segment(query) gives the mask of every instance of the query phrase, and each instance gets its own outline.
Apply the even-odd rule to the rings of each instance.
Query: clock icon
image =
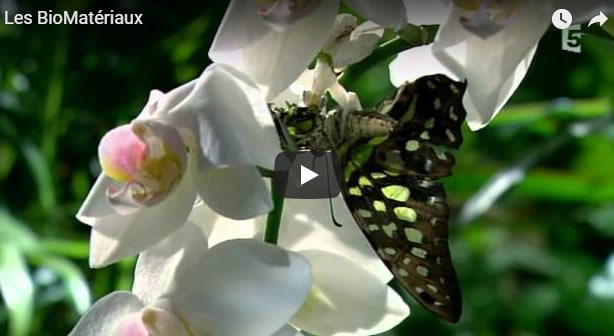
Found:
[[[552,18],[552,22],[555,27],[562,30],[569,28],[571,26],[573,19],[572,14],[566,9],[558,9],[553,13]]]

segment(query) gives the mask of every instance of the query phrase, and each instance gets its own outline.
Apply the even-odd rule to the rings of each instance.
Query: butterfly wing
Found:
[[[380,111],[399,121],[399,125],[388,137],[363,139],[352,144],[343,156],[344,176],[343,195],[356,221],[380,257],[399,281],[424,307],[450,322],[457,322],[460,317],[462,304],[460,288],[452,263],[448,243],[448,227],[449,211],[443,186],[437,179],[451,175],[455,159],[446,149],[457,149],[462,142],[461,127],[466,114],[462,105],[462,96],[466,85],[451,80],[443,75],[437,75],[422,78],[401,88],[394,100],[383,106]]]

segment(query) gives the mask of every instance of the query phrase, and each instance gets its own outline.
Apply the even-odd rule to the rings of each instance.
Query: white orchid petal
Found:
[[[298,105],[300,103],[301,95],[294,93],[294,92],[291,85],[291,87],[285,90],[277,96],[271,101],[271,104],[275,106],[275,107],[284,108],[289,104],[294,104]]]
[[[277,0],[269,7],[261,7],[260,14],[263,19],[274,29],[277,31],[283,32],[290,27],[297,21],[313,13],[320,5],[321,0],[311,0],[298,5],[294,0]]]
[[[490,110],[490,107],[484,107],[482,98],[479,92],[474,93],[473,87],[467,92],[463,98],[463,104],[467,111],[467,122],[470,129],[474,131],[484,127],[491,120],[497,115],[501,110],[520,85],[526,74],[537,49],[537,44],[518,65],[513,74],[506,80],[500,86],[501,95],[498,100],[498,104],[495,108],[495,113],[489,117],[480,115],[480,111]]]
[[[366,21],[360,25],[352,32],[348,41],[340,46],[333,55],[334,63],[335,68],[343,67],[351,64],[358,63],[371,54],[384,33],[384,29],[372,22]]]
[[[351,215],[342,197],[333,198],[334,215],[337,221],[344,226],[338,227],[333,224],[328,200],[324,199],[312,200],[297,200],[289,199],[285,201],[282,217],[282,226],[280,232],[279,245],[294,251],[316,249],[344,256],[363,266],[383,282],[386,283],[392,279],[392,275],[378,257]]]
[[[96,302],[85,314],[74,327],[68,336],[90,336],[111,335],[116,325],[125,317],[131,314],[139,312],[143,307],[143,305],[136,295],[128,292],[113,292]]]
[[[451,2],[438,0],[433,1],[415,0],[403,0],[406,8],[406,17],[408,22],[414,25],[426,25],[441,24],[445,22],[449,15],[452,8]]]
[[[215,62],[231,65],[250,76],[263,90],[267,101],[271,100],[291,84],[309,64],[326,43],[339,7],[339,0],[333,0],[319,1],[319,7],[305,17],[297,21],[283,31],[275,31],[261,18],[258,11],[260,5],[255,1],[233,0],[230,4],[209,53],[209,57]]]
[[[303,336],[303,335],[299,330],[295,328],[290,325],[286,324],[279,330],[272,335],[273,336]]]
[[[178,312],[189,324],[197,334],[206,330],[211,334],[221,336],[251,335],[256,336],[268,336],[280,329],[301,306],[311,287],[311,272],[309,262],[300,255],[285,251],[279,247],[248,239],[224,242],[211,248],[199,264],[187,271],[178,270],[174,289],[167,296],[174,304]]]
[[[212,209],[223,216],[235,219],[246,219],[256,217],[267,213],[271,211],[273,206],[269,191],[257,168],[250,166],[234,166],[227,168],[206,170],[198,173],[195,178],[195,185],[202,200]]]
[[[132,292],[138,296],[145,305],[150,305],[166,293],[176,273],[176,270],[181,264],[184,269],[194,267],[207,251],[207,238],[198,226],[190,222],[188,222],[165,239],[154,246],[148,249],[139,256],[135,270],[135,274]]]
[[[215,212],[204,203],[194,208],[190,217],[190,221],[199,226],[203,232],[207,235],[208,239],[209,245],[213,246],[228,240],[235,239],[243,239],[254,238],[262,240],[264,227],[266,220],[266,216],[261,216],[257,218],[252,218],[244,220],[234,220],[220,215]]]
[[[198,81],[194,88],[186,98],[169,112],[172,124],[181,128],[189,130],[193,135],[200,148],[199,169],[216,168],[233,165],[258,165],[268,169],[272,169],[276,155],[280,152],[279,141],[275,127],[266,102],[250,79],[235,69],[225,65],[217,64],[208,67]]]
[[[154,113],[157,108],[157,102],[164,97],[164,93],[162,91],[158,90],[151,90],[146,104],[139,115],[138,114],[137,119],[142,118],[149,118],[154,116]]]
[[[400,53],[389,65],[390,78],[393,85],[399,87],[408,82],[413,82],[422,77],[437,74],[443,74],[458,81],[458,77],[447,68],[433,55],[432,44],[409,49]]]
[[[104,174],[100,174],[96,180],[93,186],[90,190],[86,198],[76,216],[78,220],[88,225],[94,225],[97,218],[116,215],[116,213],[111,205],[107,196],[107,190],[112,186],[116,188],[121,188],[121,184],[112,179]]]
[[[394,327],[406,318],[409,314],[409,308],[399,295],[376,277],[367,271],[359,264],[345,257],[324,251],[308,250],[299,252],[312,263],[313,289],[304,306],[291,320],[292,324],[301,329],[317,335],[372,335],[384,332]]]
[[[165,336],[169,335],[178,336],[194,336],[190,326],[183,320],[181,316],[177,316],[172,302],[169,299],[163,298],[150,305],[146,306],[141,313],[141,320],[143,324],[149,332],[149,334],[143,336]],[[127,335],[120,335],[123,336],[134,336],[129,334]]]
[[[130,216],[147,207],[132,196],[137,192],[145,192],[145,188],[140,184],[133,182],[123,183],[120,188],[116,189],[116,188],[107,189],[107,195],[108,200],[116,214],[124,216]]]
[[[470,127],[474,130],[484,126],[500,111],[525,75],[539,41],[549,24],[548,19],[544,21],[542,3],[534,1],[527,1],[524,6],[519,8],[515,18],[502,30],[486,39],[474,35],[463,28],[460,22],[461,11],[456,9],[452,13],[447,23],[441,27],[438,37],[433,46],[433,51],[436,57],[460,78],[466,78],[468,82],[468,87],[465,99]]]
[[[339,82],[335,82],[335,83],[329,90],[331,96],[345,112],[345,113],[349,113],[355,111],[362,111],[362,106],[358,96],[353,92],[348,92]]]
[[[406,23],[406,10],[403,1],[399,0],[375,1],[377,0],[342,0],[349,6],[364,17],[376,23],[381,26],[388,28],[399,29]]]
[[[326,93],[326,90],[330,88],[337,80],[337,77],[328,63],[320,59],[317,60],[313,75],[313,80],[312,87],[308,89],[318,95],[322,95]]]
[[[132,215],[128,216],[111,215],[94,219],[91,225],[93,226],[90,245],[90,266],[96,268],[105,266],[126,257],[137,254],[156,244],[183,225],[187,219],[193,206],[196,196],[189,175],[186,175],[175,190],[162,202],[154,206],[144,208]]]

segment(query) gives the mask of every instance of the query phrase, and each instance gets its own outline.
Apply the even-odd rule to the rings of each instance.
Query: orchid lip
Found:
[[[279,32],[282,32],[299,20],[307,16],[316,10],[319,6],[322,0],[261,0],[266,6],[260,7],[259,14],[266,23],[273,29]]]
[[[499,32],[513,20],[518,8],[523,4],[523,0],[494,1],[492,0],[465,1],[455,0],[454,2],[457,7],[471,13],[470,17],[461,17],[460,22],[464,28],[477,36],[485,39]]]
[[[187,153],[185,144],[176,128],[153,118],[148,120],[135,120],[129,125],[120,126],[108,132],[101,141],[99,147],[100,162],[105,174],[123,185],[119,187],[110,187],[107,191],[107,196],[114,209],[121,214],[130,214],[142,207],[155,205],[162,201],[175,189],[185,172],[187,165]]]

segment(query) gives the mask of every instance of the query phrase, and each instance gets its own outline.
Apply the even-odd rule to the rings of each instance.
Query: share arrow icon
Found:
[[[594,24],[598,22],[601,27],[608,19],[608,18],[604,13],[600,11],[599,15],[596,16],[591,19],[588,25],[589,27]]]

